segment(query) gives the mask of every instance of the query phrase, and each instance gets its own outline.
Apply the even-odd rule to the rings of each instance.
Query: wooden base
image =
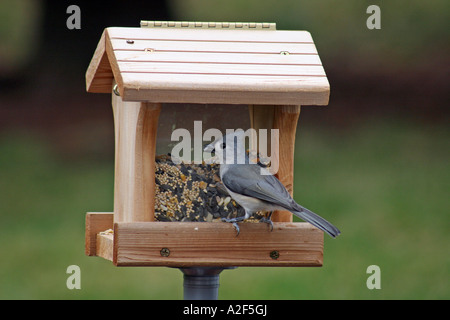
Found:
[[[323,232],[307,223],[274,223],[274,228],[271,233],[268,224],[258,223],[241,223],[239,237],[232,225],[227,223],[187,222],[153,222],[113,223],[113,213],[88,213],[86,217],[86,254],[90,256],[99,256],[111,261],[117,266],[156,266],[179,267],[206,266],[224,267],[237,266],[322,266],[323,260]],[[99,229],[105,230],[110,228],[114,230],[114,234],[99,234]]]

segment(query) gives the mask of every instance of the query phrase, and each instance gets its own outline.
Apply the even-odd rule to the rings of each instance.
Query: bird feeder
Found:
[[[207,222],[167,222],[155,221],[155,160],[161,127],[159,121],[165,110],[179,110],[199,106],[198,112],[190,112],[190,116],[199,117],[221,110],[241,110],[243,116],[228,117],[230,122],[245,120],[255,129],[279,129],[277,177],[292,195],[293,188],[295,136],[301,105],[327,105],[329,97],[329,84],[311,35],[305,31],[278,31],[273,23],[224,23],[143,21],[140,28],[111,27],[104,30],[86,74],[87,92],[111,94],[115,132],[114,213],[86,213],[86,255],[99,256],[112,261],[115,266],[162,266],[184,268],[197,267],[276,266],[321,266],[323,262],[323,232],[307,223],[293,222],[291,213],[285,210],[272,214],[273,232],[266,223],[240,223],[240,233],[238,237],[232,224]],[[222,124],[227,117],[210,117],[209,125]],[[172,127],[164,124],[164,130]]]

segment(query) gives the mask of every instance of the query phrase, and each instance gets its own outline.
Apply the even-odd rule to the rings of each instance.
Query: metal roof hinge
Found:
[[[252,22],[206,22],[184,21],[148,21],[142,20],[139,25],[144,28],[175,28],[198,29],[233,29],[237,30],[241,29],[250,30],[276,30],[276,23],[272,23],[264,22],[260,23]]]

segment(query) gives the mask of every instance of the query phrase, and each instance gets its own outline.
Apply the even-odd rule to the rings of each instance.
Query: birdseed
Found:
[[[170,154],[156,157],[155,180],[156,184],[155,215],[155,220],[160,221],[217,222],[222,221],[222,218],[235,218],[245,215],[245,210],[235,201],[230,196],[221,182],[219,173],[220,165],[212,160],[211,163],[191,164],[182,163],[178,164],[173,163]],[[246,222],[258,222],[262,217],[266,216],[266,212],[257,212],[250,217]]]

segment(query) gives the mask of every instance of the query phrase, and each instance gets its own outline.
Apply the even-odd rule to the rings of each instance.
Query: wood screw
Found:
[[[270,252],[270,257],[275,260],[279,258],[279,252],[276,250],[274,250]]]
[[[162,248],[160,251],[160,255],[163,257],[168,257],[170,254],[170,250],[167,248]]]

